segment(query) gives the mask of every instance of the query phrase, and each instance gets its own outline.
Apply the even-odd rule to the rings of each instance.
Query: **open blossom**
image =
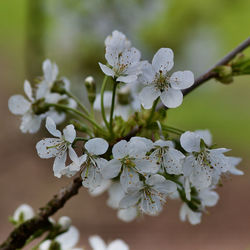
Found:
[[[34,97],[32,88],[29,82],[26,80],[24,83],[24,91],[28,99],[21,95],[15,95],[9,98],[8,105],[9,109],[13,114],[22,116],[22,121],[20,127],[20,128],[23,133],[28,133],[26,132],[32,133],[36,133],[40,128],[41,122],[44,116],[45,115],[37,115],[33,112],[32,105],[36,100],[36,98]]]
[[[54,245],[59,246],[59,249],[58,247],[56,248],[55,249],[68,250],[83,250],[83,248],[79,248],[75,247],[79,240],[79,232],[77,228],[73,226],[70,226],[68,231],[59,235],[53,240],[46,240],[39,246],[39,250],[47,250],[54,249],[53,247]]]
[[[215,206],[217,204],[219,197],[219,195],[214,191],[208,188],[206,188],[204,189],[199,191],[198,196],[198,197],[201,202],[200,206],[199,211],[194,211],[185,203],[181,206],[180,213],[180,217],[181,221],[186,221],[186,219],[193,225],[199,224],[201,221],[202,212],[204,211],[206,206],[209,207]]]
[[[162,175],[156,174],[146,179],[145,183],[140,182],[140,186],[135,189],[128,192],[120,202],[119,205],[122,208],[128,208],[137,205],[143,213],[150,215],[156,215],[161,211],[166,200],[167,195],[169,195],[175,192],[177,188],[176,184],[170,180],[166,180]]]
[[[166,171],[168,174],[172,174],[179,175],[183,173],[183,161],[185,157],[182,153],[174,148],[174,145],[172,141],[169,141],[159,140],[154,143],[154,150],[150,156],[154,158],[156,162],[160,165],[161,169],[162,172]]]
[[[117,31],[113,31],[112,36],[110,36],[105,40],[106,50],[105,57],[109,65],[109,66],[103,65],[105,64],[99,63],[102,70],[105,74],[114,78],[119,82],[129,83],[135,81],[139,72],[141,53],[135,48],[130,46],[130,42],[128,42],[125,36],[121,33]]]
[[[89,239],[90,246],[91,246],[93,250],[129,250],[129,248],[127,244],[122,240],[118,239],[113,241],[108,244],[105,243],[102,238],[96,235],[95,236],[91,236]]]
[[[114,145],[112,151],[114,159],[110,160],[101,170],[101,172],[104,178],[113,178],[119,175],[121,171],[120,180],[121,184],[125,192],[132,187],[136,187],[139,183],[139,174],[145,174],[156,173],[160,167],[157,164],[147,157],[146,158],[146,154],[152,147],[153,143],[148,139],[140,137],[132,137],[129,142],[122,140]]]
[[[148,63],[144,63],[144,68],[142,68],[142,73],[140,77],[141,82],[146,85],[142,90],[139,97],[142,105],[145,109],[150,109],[154,101],[159,97],[165,106],[169,108],[175,108],[181,105],[183,98],[182,89],[185,89],[193,85],[194,81],[194,77],[192,71],[179,71],[174,73],[170,76],[169,72],[172,68],[174,64],[173,59],[174,55],[172,50],[168,48],[162,48],[157,51],[153,58],[152,64]]]
[[[75,139],[76,135],[76,132],[73,125],[69,125],[64,128],[63,133],[63,134],[58,130],[56,129],[56,125],[54,121],[49,117],[47,117],[46,122],[46,126],[47,130],[54,136],[58,138],[47,138],[42,140],[37,143],[36,147],[38,155],[42,158],[46,159],[55,157],[55,160],[53,166],[54,175],[59,178],[62,176],[62,172],[65,168],[65,164],[68,152],[70,159],[74,162],[78,162],[78,158],[73,148],[72,149],[72,144]]]
[[[199,189],[208,187],[217,183],[221,174],[231,170],[233,162],[230,162],[230,157],[225,156],[224,153],[230,150],[223,148],[213,149],[209,149],[205,142],[212,141],[206,136],[202,135],[199,133],[188,131],[181,135],[180,142],[182,147],[190,154],[185,158],[183,167],[184,171],[184,176],[189,179],[192,185]]]

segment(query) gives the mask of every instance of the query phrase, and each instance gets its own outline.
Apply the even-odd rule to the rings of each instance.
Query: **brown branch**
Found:
[[[49,226],[48,218],[64,206],[65,203],[73,196],[77,194],[79,189],[82,185],[82,179],[78,176],[69,186],[63,189],[48,202],[33,219],[27,221],[22,224],[13,230],[5,242],[0,245],[0,250],[12,250],[20,248],[24,246],[26,241],[39,229],[45,228]],[[205,82],[216,76],[213,70],[218,66],[227,64],[229,62],[240,52],[247,48],[250,44],[250,38],[248,38],[209,70],[205,73],[196,79],[193,86],[183,91],[184,96]],[[132,137],[136,135],[142,128],[141,126],[135,128],[129,133],[127,135],[119,139],[124,139],[128,140]],[[158,109],[163,108],[163,106],[159,106]]]
[[[72,183],[68,186],[60,190],[58,194],[53,197],[45,206],[41,208],[38,214],[33,218],[23,223],[12,231],[6,241],[0,245],[0,250],[12,250],[22,248],[25,244],[28,239],[38,230],[46,228],[50,225],[48,218],[64,206],[65,203],[73,196],[77,194],[79,189],[82,185],[82,181],[81,177],[76,177]]]

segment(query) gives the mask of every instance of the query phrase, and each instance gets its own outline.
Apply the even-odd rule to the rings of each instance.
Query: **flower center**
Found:
[[[156,89],[160,90],[162,92],[167,90],[170,86],[169,80],[169,76],[166,74],[165,76],[161,70],[155,74],[155,77],[153,83]]]

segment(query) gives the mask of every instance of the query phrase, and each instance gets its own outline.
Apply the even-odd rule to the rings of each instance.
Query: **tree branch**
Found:
[[[32,219],[25,222],[13,230],[5,242],[0,245],[0,250],[12,250],[22,248],[31,235],[32,235],[39,229],[45,228],[50,225],[48,218],[64,206],[65,203],[73,196],[77,194],[79,189],[82,185],[82,181],[81,177],[76,177],[73,182],[65,188],[60,190],[58,194],[53,197],[45,206],[41,208],[39,213]],[[221,60],[205,73],[196,79],[194,85],[187,89],[182,92],[184,96],[191,92],[205,82],[216,76],[216,73],[213,71],[217,66],[224,65],[231,61],[237,54],[245,49],[250,46],[250,38],[248,38],[231,52],[228,54]],[[119,140],[124,139],[128,140],[132,137],[136,135],[142,128],[142,126],[138,126],[125,136]],[[160,105],[157,110],[164,107]]]
[[[77,194],[79,189],[82,185],[82,181],[81,177],[76,177],[72,183],[68,186],[60,190],[58,194],[53,197],[45,206],[41,208],[38,214],[33,218],[23,223],[12,231],[7,240],[0,245],[0,250],[13,250],[18,249],[23,247],[30,236],[34,234],[37,230],[47,228],[50,224],[48,218],[64,206],[65,203],[73,196]]]

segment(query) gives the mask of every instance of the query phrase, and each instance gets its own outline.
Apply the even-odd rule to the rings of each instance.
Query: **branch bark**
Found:
[[[72,183],[68,186],[60,190],[58,194],[53,197],[45,206],[41,208],[38,214],[32,219],[25,222],[11,232],[7,240],[0,245],[0,250],[12,250],[22,248],[31,235],[32,235],[39,229],[46,228],[49,224],[48,218],[64,206],[65,203],[73,196],[77,194],[79,189],[82,185],[82,181],[81,177],[76,177]],[[183,91],[183,95],[186,95],[201,85],[205,82],[211,79],[217,75],[213,70],[218,66],[225,65],[231,61],[236,55],[245,49],[250,46],[250,38],[248,38],[216,64],[210,69],[195,80],[195,82],[193,86]],[[143,127],[135,127],[132,131],[119,140],[124,139],[128,140],[137,134]],[[159,106],[158,109],[163,108],[163,106]]]

